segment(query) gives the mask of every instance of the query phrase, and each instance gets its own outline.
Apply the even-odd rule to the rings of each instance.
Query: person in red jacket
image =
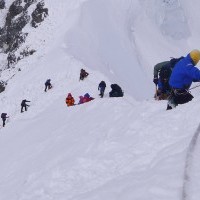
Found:
[[[67,106],[73,106],[75,102],[75,101],[72,95],[70,94],[72,93],[68,93],[68,95],[66,99],[66,102]]]

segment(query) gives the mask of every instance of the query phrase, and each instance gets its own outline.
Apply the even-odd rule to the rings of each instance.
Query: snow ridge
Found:
[[[200,135],[200,123],[189,145],[189,147],[187,153],[185,166],[184,175],[183,189],[182,196],[182,200],[189,200],[191,199],[191,195],[189,193],[190,182],[192,181],[191,176],[192,165],[194,165],[194,154],[196,147],[197,149],[199,135]]]

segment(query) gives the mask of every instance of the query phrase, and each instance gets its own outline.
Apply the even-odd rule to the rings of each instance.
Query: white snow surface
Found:
[[[171,56],[177,57],[188,54],[192,49],[198,48],[200,31],[199,20],[200,1],[195,0],[60,0],[45,0],[46,5],[49,9],[49,17],[36,29],[29,27],[25,30],[29,32],[26,44],[36,49],[37,53],[17,64],[15,69],[6,70],[1,73],[1,80],[9,80],[5,92],[0,94],[0,112],[6,112],[10,116],[4,128],[0,127],[0,200],[150,200],[200,200],[200,172],[199,168],[200,144],[199,131],[200,91],[199,87],[191,91],[195,100],[170,111],[166,111],[166,101],[155,101],[153,97],[155,88],[152,81],[154,65],[165,60],[169,60]],[[78,104],[78,96],[88,93],[95,98],[93,101],[72,107],[67,107],[65,103],[66,96],[70,91]],[[108,98],[111,83],[116,83],[120,85],[126,94],[123,98]],[[98,85],[101,80],[105,80],[107,85],[104,99],[99,98]],[[20,113],[20,103],[23,98],[31,101],[27,112]],[[85,68],[89,73],[88,78],[83,81],[79,82],[79,73],[81,68]],[[49,77],[52,81],[53,89],[44,93],[44,83]],[[5,55],[0,54],[1,66],[4,66]]]

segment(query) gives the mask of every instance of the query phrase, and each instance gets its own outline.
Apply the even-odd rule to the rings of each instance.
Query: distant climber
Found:
[[[72,95],[70,94],[72,93],[68,93],[68,95],[66,99],[66,102],[67,106],[73,106],[75,102],[75,101]]]
[[[116,84],[111,84],[111,89],[113,89],[109,92],[109,96],[112,97],[123,97],[124,94],[120,86]]]
[[[51,79],[47,79],[45,83],[45,91],[44,89],[45,93],[47,90],[48,88],[48,90],[52,88]]]
[[[77,104],[80,104],[84,103],[84,97],[83,96],[79,96],[79,103]]]
[[[174,68],[170,77],[169,84],[172,89],[172,91],[168,101],[167,110],[174,108],[179,104],[183,104],[188,102],[192,100],[193,96],[190,94],[189,89],[193,81],[194,82],[200,82],[200,71],[196,66],[200,59],[200,51],[196,49],[192,51],[185,57],[179,62],[176,64]]]
[[[77,104],[82,104],[88,102],[95,99],[92,97],[91,97],[87,92],[84,96],[79,96],[79,103]]]
[[[7,113],[2,113],[1,116],[3,123],[3,127],[5,127],[5,123],[7,118],[9,118],[7,115]]]
[[[31,102],[25,99],[23,101],[22,99],[21,106],[21,113],[24,112],[23,109],[24,107],[26,112],[27,111],[27,107],[31,106],[26,104],[27,102]]]
[[[84,104],[86,102],[88,102],[95,99],[88,94],[90,93],[86,93],[84,96],[83,100]]]
[[[90,74],[83,69],[81,69],[80,74],[79,82],[80,80],[84,80],[84,78],[85,78]]]
[[[169,61],[165,61],[157,64],[154,66],[154,77],[153,82],[154,82],[156,86],[156,90],[155,99],[160,100],[164,100],[168,98],[171,92],[171,88],[169,84],[169,79],[171,75],[172,71],[174,67],[183,57],[179,57],[181,58],[173,58]],[[157,87],[158,85],[158,89]]]
[[[100,92],[99,96],[102,98],[103,98],[106,86],[106,85],[105,81],[102,81],[99,83],[98,90],[100,90]]]

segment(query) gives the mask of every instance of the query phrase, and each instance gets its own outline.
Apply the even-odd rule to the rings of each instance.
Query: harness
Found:
[[[191,92],[188,91],[190,90],[184,89],[178,89],[172,88],[173,93],[178,96],[181,95],[185,95]]]

